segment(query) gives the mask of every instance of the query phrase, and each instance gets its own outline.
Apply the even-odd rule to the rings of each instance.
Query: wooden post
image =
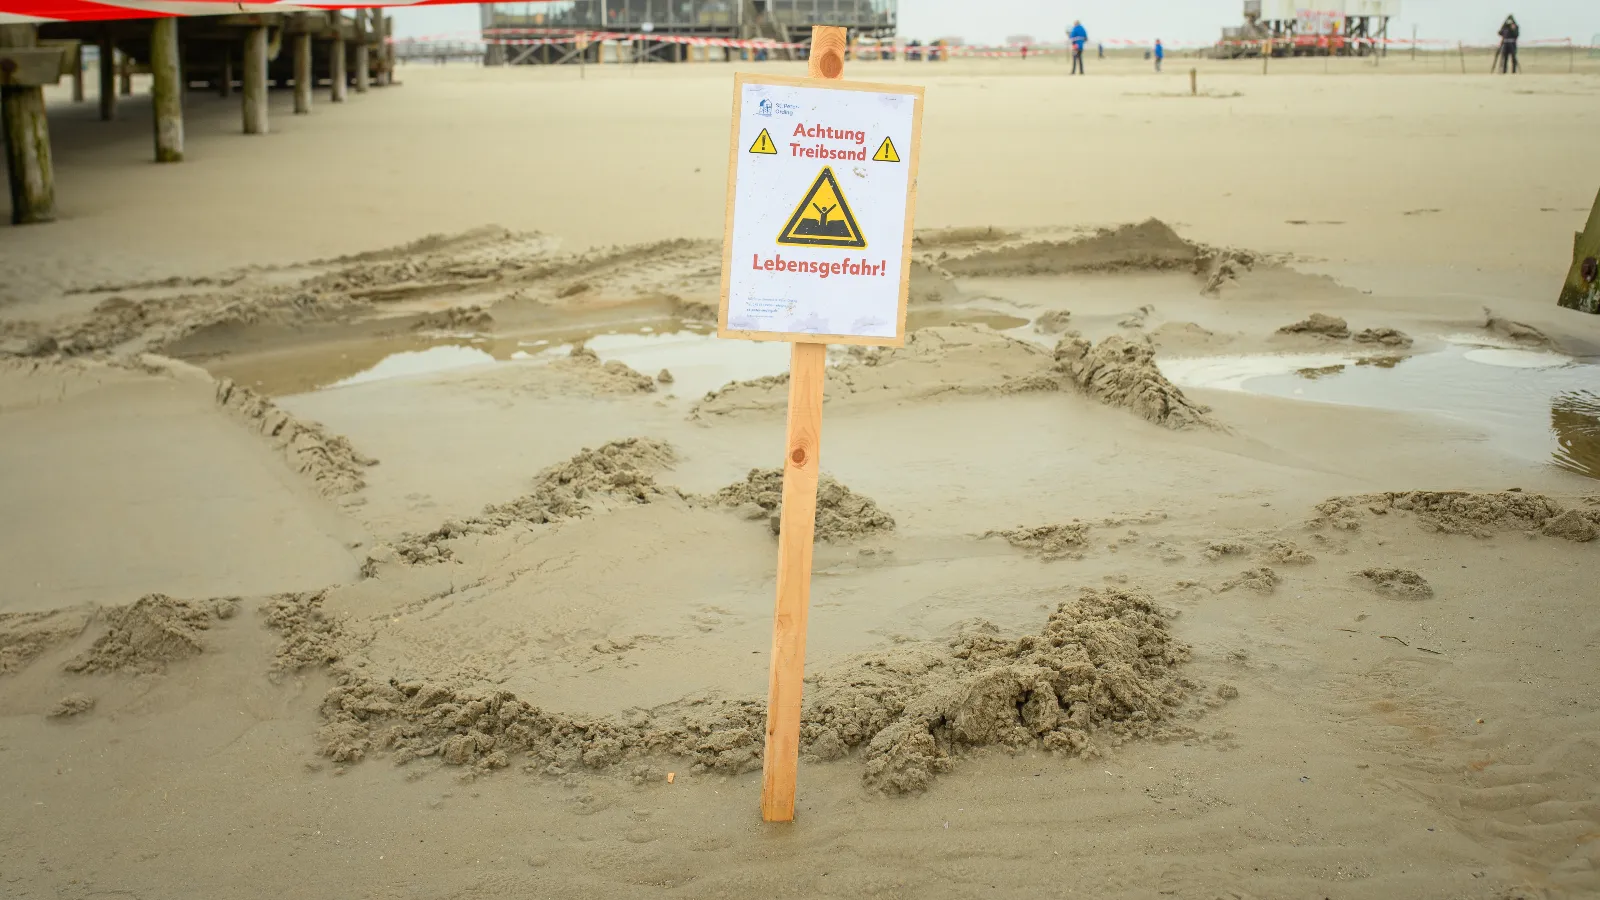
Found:
[[[1262,43],[1263,73],[1264,75],[1268,74],[1268,66],[1272,51],[1272,42],[1270,39]]]
[[[133,59],[124,52],[121,56],[119,69],[120,77],[120,95],[125,96],[132,96],[132,77]]]
[[[0,129],[3,133],[11,206],[11,220],[14,225],[50,222],[55,218],[52,158],[42,85],[0,85]],[[2,25],[0,29],[0,48],[29,48],[37,45],[37,25]]]
[[[398,84],[396,76],[396,51],[393,36],[393,17],[391,16],[386,19],[384,30],[384,44],[382,50],[385,63],[384,82],[386,86],[392,86]]]
[[[183,161],[184,131],[179,63],[178,18],[162,18],[154,20],[150,40],[150,63],[152,74],[152,105],[154,113],[155,160],[162,163]]]
[[[227,98],[231,96],[234,77],[231,49],[225,46],[221,66],[221,73],[219,78],[218,93],[220,97]]]
[[[357,8],[354,13],[356,33],[355,62],[355,92],[364,93],[368,91],[370,82],[369,55],[367,20],[367,10]]]
[[[1191,96],[1197,96],[1197,68],[1191,68],[1190,72],[1191,90]]]
[[[312,61],[312,37],[308,29],[307,14],[301,13],[295,15],[295,22],[299,30],[294,36],[294,113],[303,115],[311,112],[314,81]]]
[[[348,77],[346,70],[346,46],[343,35],[342,15],[339,11],[333,10],[328,12],[334,36],[330,48],[329,68],[330,74],[330,102],[339,103],[344,102],[346,98]]]
[[[1466,65],[1464,47],[1464,42],[1458,42],[1458,48],[1460,55],[1461,73],[1466,75]]]
[[[268,38],[266,26],[253,26],[248,30],[245,41],[243,61],[242,97],[243,129],[244,134],[268,134],[267,81],[267,46]]]
[[[110,121],[115,118],[116,100],[115,44],[108,27],[102,30],[99,43],[98,86],[99,113],[101,121]]]
[[[1584,230],[1575,234],[1571,267],[1558,299],[1558,306],[1592,314],[1600,314],[1600,194],[1597,195]]]
[[[762,817],[771,823],[794,820],[805,647],[820,459],[820,443],[826,356],[826,344],[795,342],[791,349],[791,370],[783,479],[775,610],[763,768]],[[813,26],[807,76],[835,80],[842,78],[847,29],[834,26]]]
[[[80,43],[70,51],[72,62],[72,101],[76,104],[85,102],[85,85],[84,64],[82,52],[82,44]]]

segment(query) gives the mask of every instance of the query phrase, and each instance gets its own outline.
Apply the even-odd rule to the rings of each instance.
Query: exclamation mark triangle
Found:
[[[749,149],[749,153],[758,154],[777,155],[777,149],[767,129],[763,128],[759,135]]]
[[[897,163],[901,161],[891,139],[886,136],[884,140],[872,158],[874,161],[893,162]]]

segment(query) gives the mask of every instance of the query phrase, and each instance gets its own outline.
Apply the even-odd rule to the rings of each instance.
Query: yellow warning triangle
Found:
[[[756,154],[763,154],[776,155],[777,151],[776,147],[767,129],[763,128],[748,152]]]
[[[887,135],[872,159],[875,161],[896,162],[901,161],[891,139]]]
[[[824,167],[798,205],[776,240],[779,244],[844,248],[865,248],[867,243],[830,166]]]

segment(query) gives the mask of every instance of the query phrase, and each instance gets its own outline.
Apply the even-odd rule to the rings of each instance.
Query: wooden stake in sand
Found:
[[[1189,75],[1190,75],[1191,87],[1191,96],[1197,96],[1197,68],[1191,68]]]
[[[334,36],[330,48],[329,66],[330,78],[330,103],[345,102],[348,78],[346,70],[346,45],[343,34],[343,25],[341,12],[335,10],[328,12],[331,30]]]
[[[820,456],[820,440],[827,343],[903,346],[924,88],[842,82],[846,29],[814,26],[807,79],[737,74],[735,86],[718,337],[792,342],[773,640],[761,810],[766,821],[791,821],[794,817],[804,659]]]
[[[110,121],[115,118],[116,102],[115,58],[116,54],[115,45],[109,26],[104,26],[99,43],[99,58],[97,67],[99,112],[101,121]]]
[[[367,13],[365,9],[357,8],[354,13],[356,36],[355,59],[355,92],[367,93],[370,82],[370,67],[368,42]]]

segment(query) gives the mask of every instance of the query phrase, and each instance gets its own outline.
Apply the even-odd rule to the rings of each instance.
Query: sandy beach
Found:
[[[928,88],[906,347],[830,349],[797,822],[764,826],[758,808],[789,348],[715,338],[732,65],[400,69],[402,83],[297,117],[274,93],[271,135],[240,136],[237,102],[190,94],[186,162],[154,166],[141,88],[111,124],[51,93],[60,222],[0,230],[0,503],[0,896],[22,898],[955,897],[1572,899],[1600,894],[1600,321],[1554,304],[1593,195],[1598,61],[1560,57],[1516,79],[1450,73],[1446,59],[1223,61],[1169,59],[1164,76],[1121,58],[1072,80],[1056,60],[850,64],[846,77]]]

